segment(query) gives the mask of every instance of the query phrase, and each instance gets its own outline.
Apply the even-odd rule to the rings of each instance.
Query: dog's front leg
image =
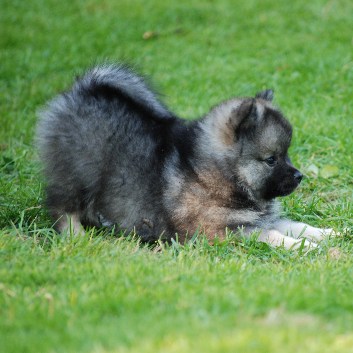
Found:
[[[268,230],[262,230],[259,236],[258,240],[266,243],[272,246],[278,247],[279,246],[284,246],[285,249],[299,249],[302,245],[302,240],[295,239],[286,235],[282,234],[282,233],[275,229],[272,229]],[[304,240],[303,248],[307,250],[311,248],[313,248],[317,247],[317,244],[311,242],[306,240]]]
[[[248,237],[255,232],[259,232],[258,240],[262,242],[266,243],[274,247],[284,246],[284,248],[289,250],[294,249],[299,249],[302,245],[302,240],[287,236],[282,233],[276,229],[259,229],[253,228],[255,229],[243,229],[243,234]],[[306,250],[316,248],[318,245],[307,240],[304,240],[303,248]]]
[[[315,241],[319,241],[329,235],[337,235],[331,228],[323,229],[317,228],[301,222],[296,222],[286,219],[282,219],[274,224],[274,228],[280,232],[296,239],[302,237],[311,240]]]

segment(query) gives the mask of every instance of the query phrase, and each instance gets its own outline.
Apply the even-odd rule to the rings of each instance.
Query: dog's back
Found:
[[[139,216],[139,212],[144,209],[141,221],[149,226],[149,215],[157,213],[155,196],[150,190],[162,190],[155,186],[159,181],[161,161],[168,152],[168,136],[170,128],[178,121],[165,107],[143,79],[124,66],[102,66],[93,69],[75,83],[71,91],[62,94],[50,102],[45,110],[41,111],[41,117],[38,127],[37,138],[47,180],[47,204],[54,219],[58,219],[66,214],[76,214],[80,222],[96,225],[103,223],[99,218],[101,212],[108,220],[112,214],[115,219],[121,219],[122,228],[130,228]],[[58,222],[57,228],[62,229],[65,225],[63,220]],[[149,186],[154,182],[153,189]]]

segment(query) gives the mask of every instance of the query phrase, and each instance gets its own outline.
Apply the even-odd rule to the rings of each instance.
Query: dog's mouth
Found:
[[[302,178],[299,179],[301,180],[295,180],[293,183],[287,184],[282,185],[282,186],[279,191],[280,191],[281,195],[278,196],[285,196],[289,195],[295,191],[299,186]]]
[[[280,184],[271,188],[266,190],[265,194],[266,194],[265,198],[268,199],[272,199],[278,197],[282,197],[287,196],[294,192],[300,184],[300,182],[294,182],[288,183],[289,182],[281,184]]]
[[[287,196],[294,192],[297,188],[299,185],[298,183],[296,186],[288,187],[282,189],[281,195],[278,196]]]
[[[279,186],[278,190],[279,194],[278,196],[286,196],[290,194],[296,190],[300,184],[303,178],[303,174],[301,173],[297,170],[295,170],[293,174],[289,178],[285,178]]]

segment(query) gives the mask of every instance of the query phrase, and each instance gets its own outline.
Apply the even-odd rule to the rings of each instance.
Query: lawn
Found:
[[[287,353],[296,352],[341,353],[353,351],[353,166],[353,104],[353,40],[352,33],[353,3],[347,0],[281,1],[182,0],[169,2],[160,0],[142,1],[121,0],[83,1],[2,0],[1,4],[0,69],[0,352],[95,352],[99,353],[126,352],[149,353],[168,352],[233,352]],[[285,214],[289,217],[323,227],[331,227],[342,233],[342,237],[325,239],[319,249],[306,253],[270,248],[253,240],[242,240],[230,235],[228,239],[211,246],[201,237],[183,246],[176,243],[148,248],[132,238],[117,237],[104,230],[90,230],[81,238],[61,238],[54,233],[44,203],[44,181],[33,140],[38,110],[51,97],[70,86],[75,76],[83,73],[89,66],[105,61],[128,61],[150,77],[164,95],[164,100],[180,116],[191,119],[206,113],[211,106],[229,97],[251,95],[264,88],[275,89],[275,101],[294,126],[292,161],[307,177],[293,195],[282,199]]]

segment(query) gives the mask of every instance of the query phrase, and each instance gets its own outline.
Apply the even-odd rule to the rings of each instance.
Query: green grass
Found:
[[[0,74],[0,352],[154,352],[321,352],[351,352],[353,345],[353,237],[352,102],[353,58],[351,21],[353,17],[352,1],[243,1],[130,1],[125,0],[83,1],[5,1],[1,3]],[[275,101],[295,126],[291,160],[309,177],[295,194],[283,199],[285,213],[292,218],[323,227],[332,227],[344,233],[342,238],[325,240],[320,249],[306,254],[270,248],[253,240],[236,240],[232,237],[211,247],[200,237],[194,244],[161,246],[151,249],[142,246],[134,239],[117,238],[103,232],[91,231],[83,238],[58,238],[50,228],[51,224],[43,204],[43,182],[33,140],[37,110],[50,98],[70,85],[75,75],[102,60],[132,62],[143,72],[151,76],[165,96],[166,102],[182,117],[193,118],[205,113],[213,104],[235,95],[251,95],[264,88],[275,88]],[[141,38],[147,30],[157,33],[148,40]]]

